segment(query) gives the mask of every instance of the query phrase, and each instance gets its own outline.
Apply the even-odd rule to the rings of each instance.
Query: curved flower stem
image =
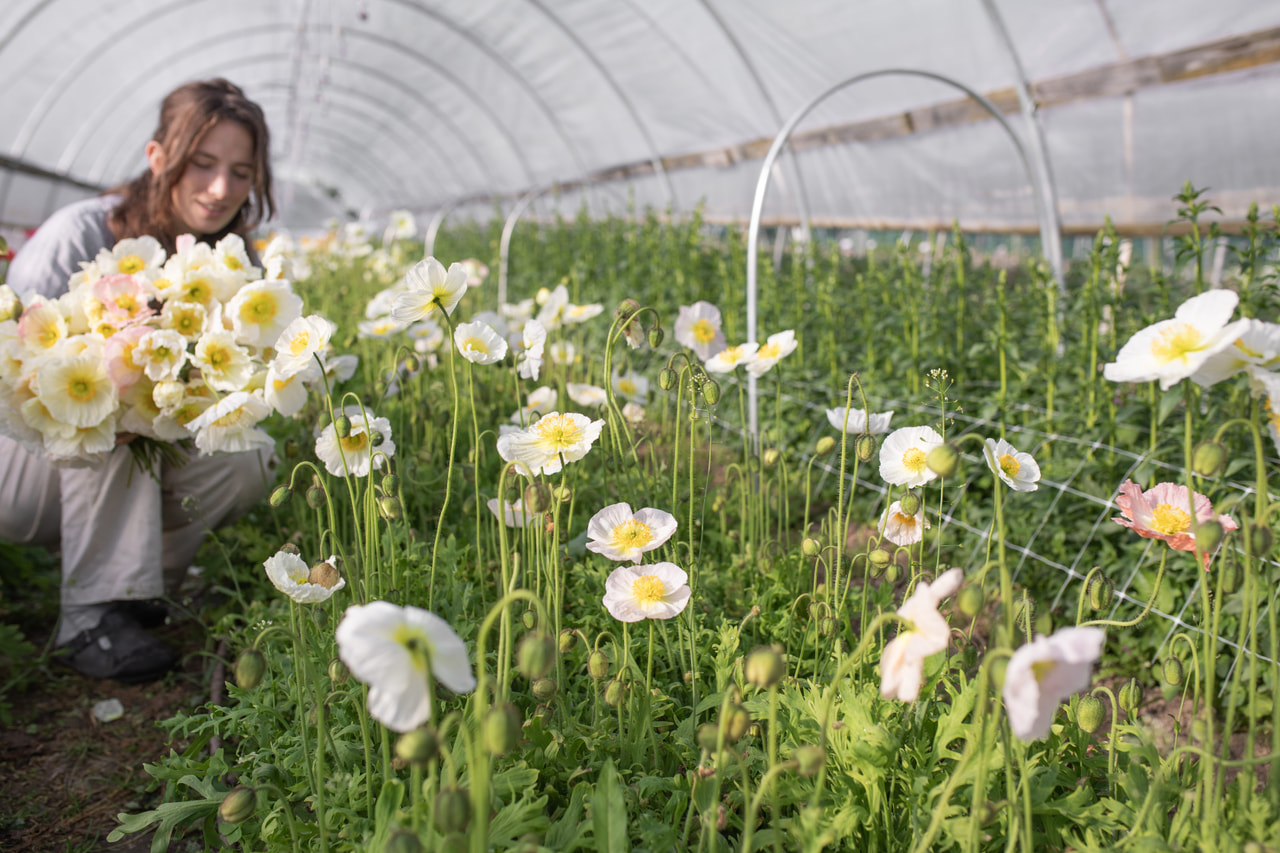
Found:
[[[1133,619],[1126,621],[1107,619],[1100,619],[1077,623],[1081,626],[1100,626],[1120,628],[1134,627],[1140,623],[1150,612],[1159,593],[1166,567],[1169,548],[1161,550],[1161,558],[1156,577],[1151,593],[1142,611]]]
[[[479,474],[482,458],[482,446],[480,442],[480,431],[478,425],[477,409],[475,401],[475,391],[473,365],[467,360],[466,366],[473,433],[473,490],[475,505],[476,552],[478,565],[485,565],[483,548],[480,503]]]
[[[453,328],[447,313],[442,310],[441,313],[448,330],[447,339],[450,343],[449,357],[452,400],[450,445],[445,478],[445,492],[437,523],[433,546],[429,579],[427,608],[432,610],[434,595],[438,548],[451,495],[452,476],[456,447],[458,427],[458,392],[455,359],[456,347],[452,346]]]
[[[780,773],[798,768],[798,762],[793,759],[780,763],[772,763],[768,770],[763,777],[754,795],[750,798],[748,811],[744,818],[744,824],[742,840],[740,849],[745,853],[750,853],[753,849],[752,843],[756,819],[762,799],[766,793],[772,791],[773,795],[775,814],[773,820],[777,823],[776,807],[777,793],[772,786],[773,781]],[[774,838],[776,850],[780,842],[780,832],[775,832]],[[748,778],[745,766],[743,772],[743,779]]]

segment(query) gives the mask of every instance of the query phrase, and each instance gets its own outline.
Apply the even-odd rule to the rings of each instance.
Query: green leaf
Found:
[[[611,853],[620,853],[630,851],[626,823],[627,818],[624,800],[612,759],[607,759],[601,770],[592,803],[592,817],[596,850]]]
[[[187,802],[165,803],[153,810],[134,815],[123,813],[116,815],[121,824],[108,835],[108,842],[120,841],[125,835],[146,830],[154,823],[158,822],[150,849],[152,853],[163,853],[169,849],[169,844],[174,828],[179,825],[190,825],[208,817],[216,812],[221,802],[221,796],[217,799],[207,799]]]
[[[586,833],[587,825],[583,820],[584,807],[587,794],[591,791],[590,785],[584,782],[574,787],[568,807],[560,818],[548,831],[545,838],[545,844],[550,849],[568,853],[581,846],[587,846],[583,840]]]
[[[1157,424],[1162,424],[1168,416],[1176,407],[1182,399],[1183,391],[1178,384],[1163,393],[1158,404],[1157,417]]]

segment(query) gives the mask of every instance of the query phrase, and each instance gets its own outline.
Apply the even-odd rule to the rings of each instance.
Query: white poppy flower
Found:
[[[1233,345],[1220,350],[1208,358],[1191,377],[1193,382],[1207,388],[1243,370],[1256,368],[1273,369],[1280,367],[1280,325],[1250,318],[1240,321],[1242,327],[1240,335]]]
[[[555,409],[558,394],[555,388],[550,386],[542,386],[530,392],[522,409],[512,414],[510,421],[517,424],[526,425],[531,424],[539,416]]]
[[[146,374],[153,382],[178,380],[182,367],[187,363],[187,339],[177,331],[170,329],[157,329],[146,334],[139,340],[132,353],[131,357],[135,364],[140,365]]]
[[[561,317],[563,323],[568,324],[582,323],[601,314],[605,307],[599,303],[591,303],[593,304],[581,305],[567,304],[563,309]]]
[[[261,280],[242,287],[226,306],[226,314],[232,322],[237,342],[259,348],[273,347],[286,327],[301,316],[303,304],[301,297],[294,293],[290,282],[282,279]]]
[[[1096,627],[1065,627],[1048,637],[1038,636],[1035,640],[1020,647],[1013,653],[1006,668],[1003,696],[1011,728],[1016,736],[1024,740],[1036,740],[1048,736],[1056,709],[1066,698],[1088,687],[1092,679],[1092,666],[1100,657],[1105,641],[1105,631]]]
[[[263,564],[269,579],[278,590],[300,604],[317,604],[328,600],[335,593],[345,587],[345,579],[339,578],[331,587],[311,580],[312,573],[299,554],[280,551],[267,559]],[[331,557],[325,562],[335,567],[335,557]]]
[[[851,434],[883,434],[889,431],[893,411],[871,414],[868,418],[868,413],[864,410],[845,407],[837,407],[826,410],[827,419],[833,428]]]
[[[540,301],[541,306],[536,318],[542,326],[548,330],[554,330],[560,328],[564,310],[568,304],[568,289],[563,285],[559,285],[547,293],[546,299]]]
[[[498,452],[505,461],[520,463],[533,473],[553,474],[561,470],[563,463],[576,461],[585,456],[599,436],[604,424],[603,420],[592,420],[582,414],[549,412],[527,429],[499,436],[497,443]]]
[[[607,401],[607,391],[603,388],[586,383],[566,383],[566,392],[572,401],[584,407],[593,408],[604,405]]]
[[[682,612],[691,596],[687,573],[672,563],[662,562],[650,565],[617,568],[608,576],[603,604],[612,616],[622,622],[637,622],[647,619],[670,619]]]
[[[459,323],[454,332],[454,341],[459,353],[470,362],[483,365],[492,364],[502,360],[506,355],[508,348],[506,340],[487,324],[482,322]]]
[[[627,402],[622,408],[622,416],[629,422],[634,424],[642,422],[645,418],[645,411],[643,407],[633,402]]]
[[[630,560],[635,563],[639,563],[643,554],[659,547],[669,540],[677,528],[676,518],[669,513],[655,508],[644,508],[633,513],[628,503],[622,502],[604,507],[589,520],[587,549],[616,561]]]
[[[984,443],[984,457],[990,469],[1009,487],[1017,491],[1033,491],[1037,489],[1041,473],[1038,465],[1030,454],[1017,451],[1010,443],[1003,439],[996,440],[988,438]]]
[[[461,264],[455,263],[446,270],[442,264],[433,257],[427,257],[409,270],[404,277],[405,291],[397,295],[393,301],[392,316],[398,321],[407,325],[427,318],[440,309],[446,314],[451,314],[464,295],[467,285],[467,271]]]
[[[236,344],[234,332],[210,330],[199,338],[190,357],[192,363],[201,370],[202,380],[214,390],[230,392],[241,390],[246,386],[254,372],[254,365],[247,350]]]
[[[385,461],[395,455],[395,445],[391,438],[391,427],[388,418],[374,416],[372,412],[359,406],[346,406],[339,415],[350,419],[351,429],[347,437],[339,439],[333,422],[326,426],[317,439],[315,451],[318,459],[322,461],[330,474],[341,477],[349,473],[356,477],[367,477],[371,470],[380,470]]]
[[[795,350],[798,344],[793,330],[788,330],[768,336],[765,344],[759,347],[754,358],[747,366],[747,372],[753,376],[760,377],[781,359]]]
[[[931,525],[924,516],[924,508],[922,504],[914,515],[908,515],[902,512],[901,501],[894,501],[882,514],[878,527],[881,535],[897,546],[911,546],[923,540],[923,531]]]
[[[903,630],[885,646],[880,663],[882,696],[912,703],[918,696],[921,685],[924,659],[946,649],[950,635],[949,625],[937,609],[940,602],[959,588],[963,578],[962,569],[953,568],[939,576],[932,584],[922,581],[918,583],[912,594],[897,611],[898,615],[911,623],[911,627]]]
[[[749,342],[738,345],[724,348],[705,362],[704,367],[708,373],[723,374],[730,373],[738,367],[745,365],[749,366],[754,360],[757,352],[757,344]]]
[[[693,350],[700,360],[706,361],[725,348],[726,342],[721,329],[721,314],[717,307],[707,301],[699,301],[690,306],[680,306],[677,320],[674,329],[674,336],[677,342]]]
[[[188,424],[187,428],[194,433],[196,446],[204,454],[219,452],[235,453],[274,448],[274,438],[255,426],[273,412],[271,408],[259,394],[242,391],[237,391],[229,394],[207,408]]]
[[[118,404],[118,390],[108,374],[100,353],[87,350],[81,354],[64,358],[50,357],[41,363],[36,373],[36,397],[56,421],[79,428],[96,427],[115,412]]]
[[[507,527],[518,528],[523,528],[532,523],[537,523],[542,517],[542,513],[534,513],[526,511],[523,506],[523,498],[519,499],[513,503],[502,501],[503,507],[499,509],[500,499],[494,498],[487,501],[488,509],[497,517],[501,518]]]
[[[919,426],[901,428],[888,435],[880,447],[880,476],[886,483],[916,488],[934,479],[938,476],[926,465],[926,458],[930,451],[944,442],[942,436],[930,427]]]
[[[530,319],[525,323],[521,333],[521,350],[518,363],[518,372],[521,377],[534,381],[538,380],[540,370],[544,355],[547,332],[546,328],[536,319]]]
[[[186,341],[196,341],[211,326],[209,310],[202,304],[195,302],[185,302],[175,299],[164,302],[161,312],[161,328],[174,331],[183,336]],[[220,319],[221,313],[218,311],[214,314]]]
[[[1160,321],[1134,334],[1123,346],[1113,362],[1104,366],[1104,378],[1116,382],[1138,382],[1158,380],[1163,390],[1196,373],[1210,357],[1232,346],[1246,328],[1244,321],[1228,322],[1238,302],[1238,296],[1230,290],[1214,289],[1189,298],[1177,310],[1173,319]]]
[[[614,391],[640,404],[646,401],[650,383],[646,377],[633,371],[629,371],[624,374],[615,374],[612,381]]]
[[[296,318],[284,329],[277,340],[275,347],[277,353],[274,362],[277,372],[282,376],[290,376],[305,369],[314,362],[315,355],[323,350],[336,330],[336,325],[320,315],[309,315]]]
[[[368,604],[349,607],[335,632],[339,656],[355,678],[370,687],[366,705],[371,715],[390,730],[402,733],[415,729],[430,719],[432,711],[427,679],[433,677],[455,693],[465,693],[475,689],[476,683],[465,644],[447,622],[432,612],[412,606],[400,607],[385,601],[375,601]]]

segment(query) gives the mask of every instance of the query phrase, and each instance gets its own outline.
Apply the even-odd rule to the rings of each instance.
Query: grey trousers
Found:
[[[0,435],[0,537],[22,544],[61,545],[62,565],[61,603],[66,606],[158,597],[173,591],[195,556],[206,531],[234,520],[266,495],[270,453],[247,453],[202,457],[193,455],[182,466],[163,465],[159,482],[134,466],[128,447],[118,447],[101,466],[90,468],[55,468],[6,437]]]

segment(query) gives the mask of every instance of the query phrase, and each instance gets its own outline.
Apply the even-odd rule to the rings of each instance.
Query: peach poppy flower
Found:
[[[1215,519],[1221,524],[1224,532],[1238,529],[1237,523],[1226,514],[1215,515],[1210,500],[1200,493],[1194,493],[1194,524],[1190,511],[1187,487],[1167,482],[1158,484],[1145,492],[1134,482],[1126,480],[1120,488],[1116,503],[1123,515],[1112,520],[1135,531],[1142,537],[1164,540],[1174,550],[1193,552],[1195,548],[1194,525]],[[1207,571],[1211,555],[1204,552],[1201,559]]]

